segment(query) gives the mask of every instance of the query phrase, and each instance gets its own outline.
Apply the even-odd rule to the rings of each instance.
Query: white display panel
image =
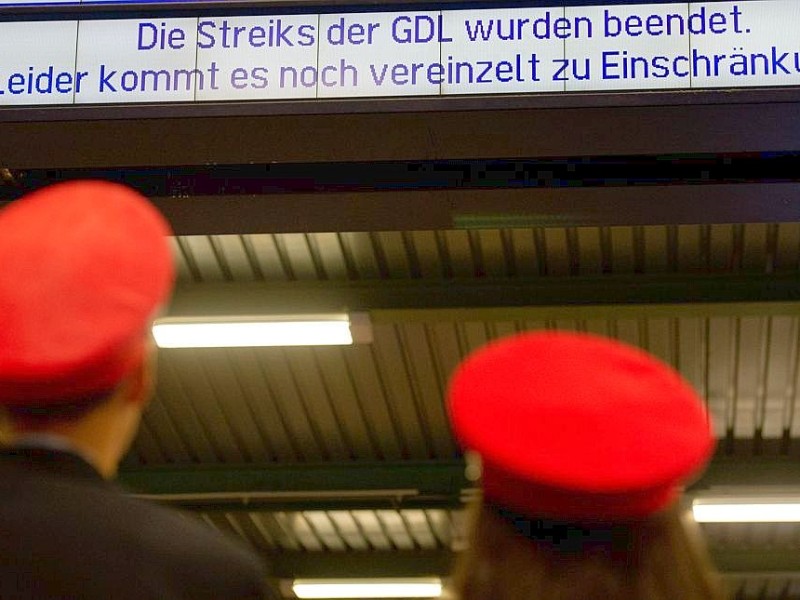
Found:
[[[75,58],[78,21],[61,21],[57,22],[17,22],[0,24],[0,105],[70,104],[74,102],[75,87],[82,84],[75,75]],[[41,42],[47,40],[46,45]]]
[[[437,74],[431,82],[431,68],[440,62],[441,12],[428,12],[344,14],[340,15],[321,15],[320,65],[336,67],[342,76],[342,85],[328,86],[320,85],[318,96],[323,98],[338,97],[363,97],[437,95],[441,92]],[[351,84],[355,78],[358,85]]]
[[[198,20],[196,27],[198,33],[197,63],[200,70],[213,76],[214,81],[207,80],[202,88],[198,86],[196,97],[197,101],[216,100],[241,100],[315,98],[317,91],[317,45],[318,15],[285,15],[258,17],[204,17]]]
[[[553,24],[564,19],[564,8],[546,9],[525,9],[466,10],[444,12],[444,24],[449,36],[452,32],[452,42],[443,45],[442,52],[445,63],[452,68],[455,75],[442,84],[444,94],[560,92],[565,90],[564,83],[551,75],[550,67],[564,56],[564,40],[552,35]]]
[[[0,106],[284,100],[302,99],[673,90],[800,86],[800,2],[796,0],[746,0],[736,1],[541,7],[427,11],[188,17],[60,21],[0,22]]]

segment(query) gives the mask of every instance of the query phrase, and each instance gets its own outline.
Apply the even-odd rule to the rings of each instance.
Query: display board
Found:
[[[0,22],[0,106],[119,104],[348,98],[643,91],[800,86],[800,3],[796,0],[756,0],[752,1],[464,9],[456,10],[282,14],[97,19],[19,20]]]

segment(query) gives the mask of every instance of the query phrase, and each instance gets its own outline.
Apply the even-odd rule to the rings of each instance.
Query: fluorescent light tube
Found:
[[[783,502],[767,501],[759,502],[754,500],[742,501],[726,501],[722,500],[714,501],[694,501],[692,508],[694,518],[698,523],[751,522],[800,522],[800,502]]]
[[[435,598],[441,596],[442,586],[440,578],[409,578],[407,579],[298,579],[294,581],[292,588],[295,595],[300,599],[325,598]]]
[[[353,343],[349,316],[345,315],[308,315],[269,317],[205,318],[169,318],[157,320],[153,327],[153,335],[158,346],[162,348],[195,348],[340,345],[348,345]]]

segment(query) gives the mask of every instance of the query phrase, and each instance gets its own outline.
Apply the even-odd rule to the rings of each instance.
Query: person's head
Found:
[[[174,266],[169,242],[170,228],[158,211],[140,193],[119,184],[97,181],[74,181],[50,186],[29,194],[0,210],[0,407],[11,437],[32,432],[52,432],[81,437],[102,435],[105,423],[114,436],[115,454],[124,452],[135,434],[139,415],[151,392],[151,322],[168,298],[174,281]]]
[[[695,527],[679,504],[681,487],[700,472],[712,455],[715,444],[708,418],[696,393],[674,370],[641,350],[610,340],[586,334],[544,332],[517,335],[488,345],[464,360],[452,377],[448,393],[448,406],[454,433],[465,449],[481,457],[483,501],[473,507],[469,545],[456,566],[453,589],[460,600],[517,600],[521,598],[556,600],[709,600],[722,598],[721,588]]]

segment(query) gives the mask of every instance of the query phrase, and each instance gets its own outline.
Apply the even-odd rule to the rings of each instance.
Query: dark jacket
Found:
[[[107,600],[250,599],[261,598],[266,580],[263,566],[257,557],[193,518],[131,497],[103,479],[88,463],[69,453],[35,449],[1,449],[0,454],[0,596],[3,600],[20,599],[102,599]]]

